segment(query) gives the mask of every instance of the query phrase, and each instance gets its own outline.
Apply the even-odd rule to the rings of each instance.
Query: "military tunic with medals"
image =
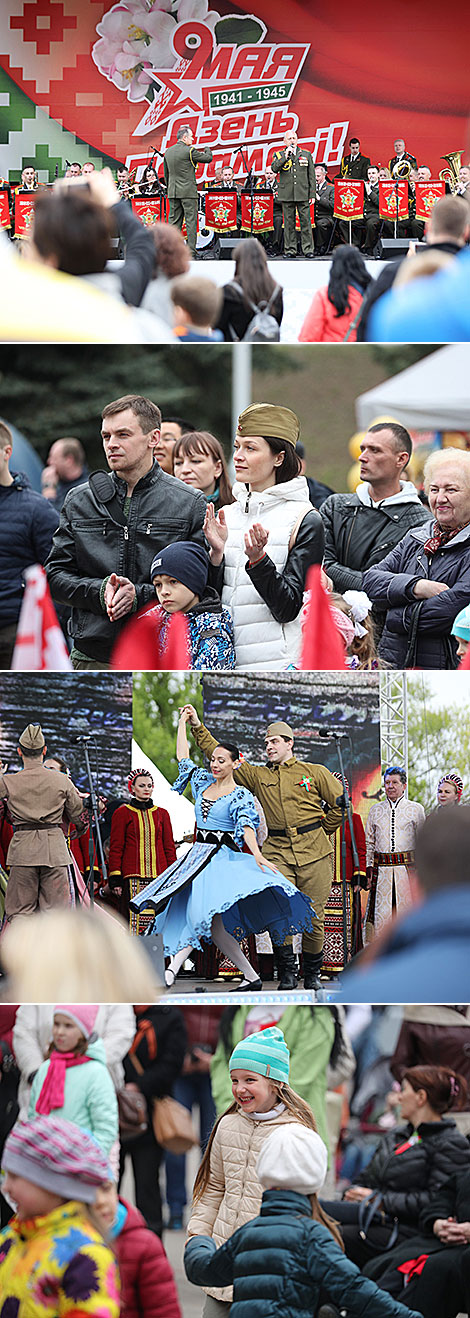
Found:
[[[278,198],[282,205],[284,224],[284,255],[296,256],[297,252],[296,219],[297,211],[299,216],[302,254],[307,257],[313,255],[313,236],[310,212],[310,200],[314,199],[316,194],[316,186],[314,162],[311,152],[298,145],[289,157],[284,149],[274,154],[271,166],[274,173],[278,174]]]
[[[335,816],[337,828],[341,822],[341,811],[336,804],[340,790],[337,778],[323,765],[300,761],[293,756],[283,764],[254,765],[245,760],[234,771],[235,781],[245,787],[257,797],[265,815],[269,835],[263,845],[263,854],[312,901],[316,913],[312,921],[312,931],[302,933],[303,951],[316,956],[323,948],[325,907],[333,880],[332,861],[333,847],[322,826],[325,819],[323,805],[324,800],[331,806],[328,816],[329,833],[333,831]],[[191,729],[197,744],[209,757],[219,743],[202,723]]]
[[[213,157],[210,148],[199,149],[184,142],[180,141],[167,149],[164,158],[164,178],[170,203],[169,212],[169,223],[181,230],[185,219],[188,245],[193,258],[196,252],[198,192],[195,172],[197,163],[209,163]]]
[[[69,778],[61,772],[45,768],[41,760],[30,760],[28,769],[0,775],[0,799],[6,797],[14,831],[8,848],[7,863],[10,870],[5,901],[5,921],[10,922],[17,916],[54,907],[67,907],[69,902],[68,867],[71,861],[61,824],[63,817],[75,826],[78,833],[85,831],[87,824],[82,798]],[[39,750],[45,744],[39,725],[28,725],[18,744],[32,750],[31,741],[36,739]]]
[[[385,801],[373,803],[369,813],[366,826],[366,865],[371,884],[365,919],[366,936],[369,940],[388,923],[393,913],[403,913],[412,906],[412,895],[407,867],[413,863],[416,834],[426,818],[421,803],[410,801],[403,795],[395,802]]]

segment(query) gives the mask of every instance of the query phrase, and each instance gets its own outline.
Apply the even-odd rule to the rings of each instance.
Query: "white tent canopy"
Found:
[[[152,775],[155,785],[154,800],[155,804],[167,810],[170,816],[175,842],[192,833],[194,828],[195,812],[193,804],[186,798],[171,790],[170,785],[159,769],[140,748],[135,740],[132,740],[132,767],[146,769]]]
[[[358,397],[356,401],[356,414],[359,428],[364,429],[380,416],[388,415],[412,430],[470,430],[470,344],[461,343],[443,347],[430,354],[420,361]]]

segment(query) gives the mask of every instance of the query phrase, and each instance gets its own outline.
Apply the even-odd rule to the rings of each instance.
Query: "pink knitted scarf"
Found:
[[[52,1110],[62,1108],[64,1103],[66,1069],[84,1064],[92,1059],[88,1056],[77,1056],[72,1052],[63,1052],[53,1051],[50,1058],[45,1078],[36,1105],[36,1114],[48,1116]]]

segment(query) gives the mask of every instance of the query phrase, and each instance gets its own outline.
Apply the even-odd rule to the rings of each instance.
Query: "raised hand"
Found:
[[[269,532],[259,523],[255,523],[244,536],[245,551],[250,562],[254,564],[262,558],[264,554],[264,550],[269,538]]]
[[[216,566],[221,563],[223,556],[228,533],[224,510],[222,508],[216,516],[215,512],[214,505],[209,502],[206,514],[203,529],[207,540],[210,546],[210,554],[211,562]]]

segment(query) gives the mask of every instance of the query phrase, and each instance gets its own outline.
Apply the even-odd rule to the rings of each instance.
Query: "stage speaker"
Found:
[[[232,259],[232,253],[234,248],[238,243],[239,239],[237,235],[230,237],[220,237],[219,240],[220,254],[219,259]]]
[[[391,259],[406,256],[409,248],[410,240],[406,238],[387,239],[383,238],[378,245],[379,254],[377,259]]]

